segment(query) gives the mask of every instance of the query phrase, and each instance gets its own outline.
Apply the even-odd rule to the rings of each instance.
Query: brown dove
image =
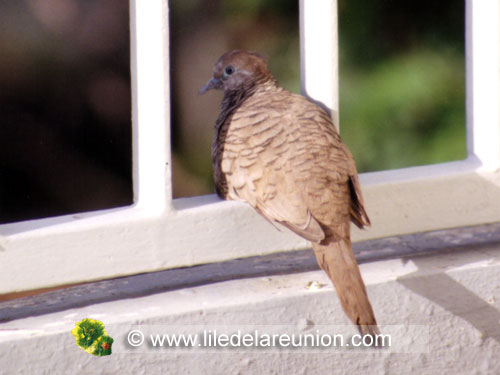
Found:
[[[246,202],[272,223],[279,223],[311,242],[319,265],[329,276],[335,287],[345,313],[363,334],[378,334],[377,323],[353,252],[350,237],[350,220],[360,228],[371,224],[364,207],[355,163],[351,154],[343,143],[330,118],[325,111],[302,96],[294,94],[280,87],[268,69],[266,59],[257,53],[239,50],[233,50],[221,56],[214,67],[213,77],[200,90],[201,95],[211,89],[222,89],[224,93],[221,110],[215,124],[215,132],[212,148],[212,158],[216,191],[221,198]]]

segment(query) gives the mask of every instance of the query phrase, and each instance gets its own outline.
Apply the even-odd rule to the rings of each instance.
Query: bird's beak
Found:
[[[221,80],[214,77],[208,81],[198,92],[199,95],[203,94],[212,89],[220,89],[223,87],[222,82]]]

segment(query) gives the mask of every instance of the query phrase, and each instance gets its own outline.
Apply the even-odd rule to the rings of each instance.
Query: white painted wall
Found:
[[[143,349],[138,353],[119,353],[119,344],[123,345],[129,325],[217,325],[270,324],[303,325],[306,319],[315,325],[330,324],[349,324],[326,277],[321,271],[291,275],[230,281],[133,299],[111,302],[0,324],[0,374],[229,374],[399,374],[500,374],[500,246],[496,245],[451,252],[405,260],[399,259],[363,264],[361,268],[373,306],[383,331],[390,331],[390,325],[423,325],[429,334],[428,352],[409,353],[333,351],[306,353],[301,352],[243,351],[201,353],[157,351]],[[116,351],[110,356],[98,358],[90,355],[77,347],[70,332],[76,322],[85,317],[99,319],[105,323],[107,331],[115,340]],[[304,288],[311,280],[328,285],[318,290]]]

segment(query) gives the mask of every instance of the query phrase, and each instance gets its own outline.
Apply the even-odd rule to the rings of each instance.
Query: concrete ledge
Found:
[[[34,296],[4,302],[0,302],[0,322],[40,315],[73,308],[82,307],[98,303],[143,296],[218,282],[245,278],[287,274],[310,271],[319,269],[312,250],[303,250],[208,264],[186,268],[173,269],[96,282],[67,288]],[[389,259],[443,251],[445,249],[500,243],[500,223],[445,230],[392,237],[355,243],[354,251],[359,262],[363,263],[376,260]]]
[[[281,268],[268,258],[239,260],[236,264],[248,266],[245,277],[229,280],[228,262],[140,276],[153,278],[139,279],[127,278],[90,284],[52,293],[50,298],[39,296],[2,304],[3,313],[12,321],[0,324],[0,374],[28,373],[45,374],[74,373],[137,374],[144,373],[211,374],[378,374],[433,373],[446,374],[500,374],[500,244],[498,240],[499,224],[381,240],[377,243],[387,249],[402,247],[417,253],[408,253],[403,257],[381,260],[363,264],[361,268],[376,315],[382,328],[389,325],[423,325],[429,328],[429,352],[409,354],[379,352],[263,353],[258,351],[202,354],[159,352],[130,354],[114,353],[110,357],[97,358],[77,348],[70,332],[76,322],[84,318],[94,318],[104,322],[109,333],[116,341],[122,341],[121,328],[132,324],[191,325],[264,325],[275,324],[348,325],[328,279],[321,271],[303,271],[295,265],[311,264],[311,255],[305,251]],[[29,310],[31,315],[35,315],[38,300],[61,310],[39,315],[15,319],[15,313]],[[136,280],[142,280],[144,288],[126,289]],[[357,247],[360,257],[367,256],[373,251],[368,247],[363,250]],[[322,287],[315,289],[305,288],[312,280]],[[169,291],[165,285],[173,280],[177,282]],[[219,280],[207,279],[207,275],[219,275]],[[72,303],[78,305],[79,299],[86,304],[71,308]],[[121,294],[122,290],[132,290],[129,296]],[[188,284],[191,276],[199,285]],[[107,302],[94,302],[114,295]],[[122,289],[107,289],[116,284]],[[287,254],[276,254],[274,260]],[[385,250],[393,256],[395,251]],[[203,280],[213,283],[203,285]],[[372,247],[378,242],[370,241]]]

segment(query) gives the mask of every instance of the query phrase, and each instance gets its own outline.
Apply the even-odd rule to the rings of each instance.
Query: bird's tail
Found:
[[[343,309],[352,322],[355,324],[362,335],[368,334],[373,336],[379,333],[376,320],[369,300],[367,295],[365,286],[360,273],[359,268],[353,253],[351,243],[349,239],[345,239],[339,241],[329,242],[325,245],[313,243],[313,248],[320,267],[326,272],[333,283],[342,305]]]

